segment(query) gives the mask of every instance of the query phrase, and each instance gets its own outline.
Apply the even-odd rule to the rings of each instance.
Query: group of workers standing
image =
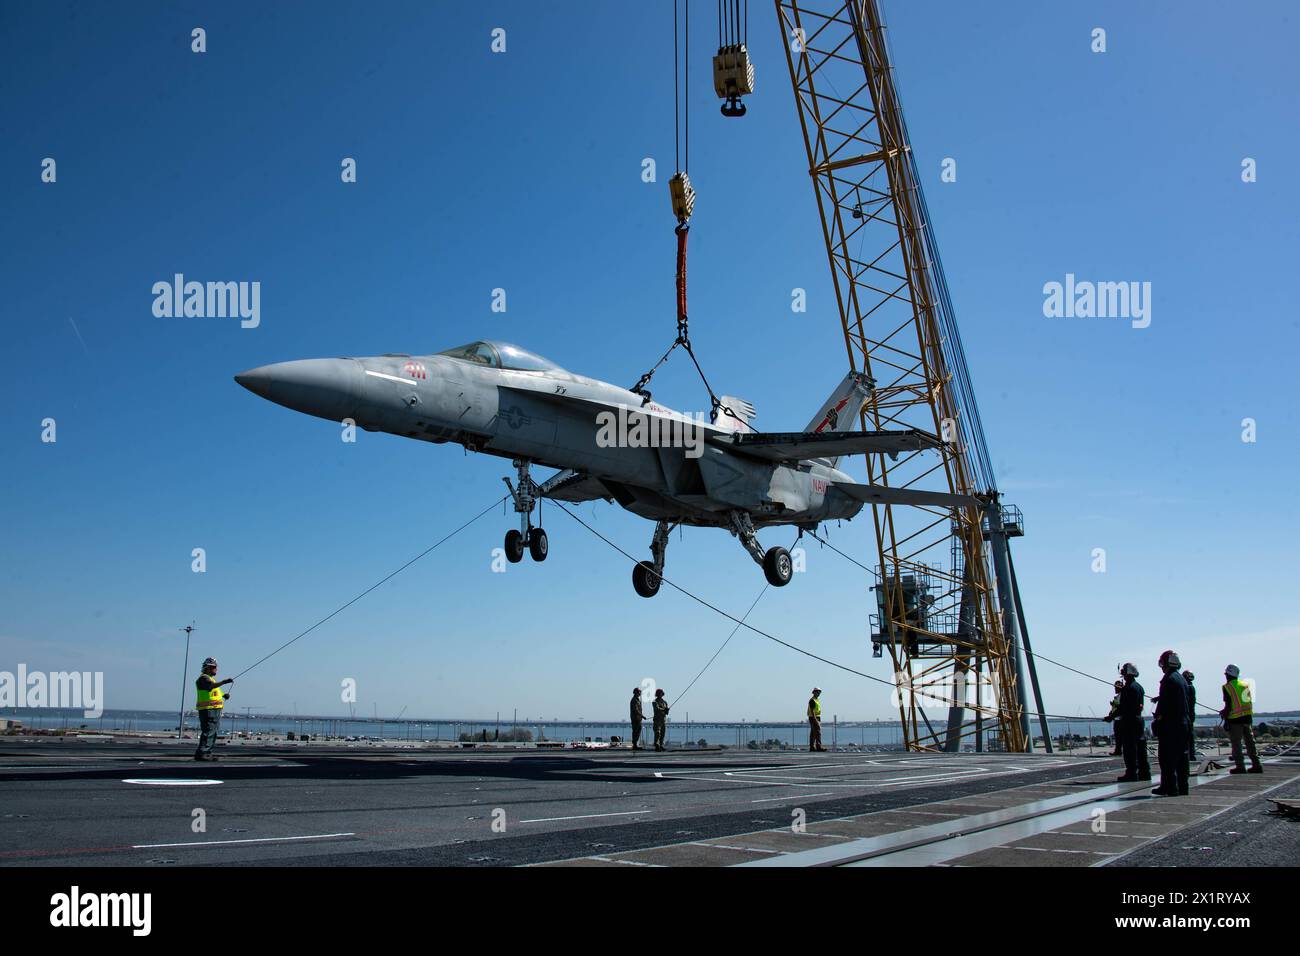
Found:
[[[807,716],[809,723],[809,752],[825,752],[821,737],[821,719],[820,688],[814,686],[807,708]],[[656,689],[653,704],[654,751],[662,751],[666,750],[666,719],[669,712],[669,707],[662,689]],[[645,749],[639,745],[641,734],[641,726],[646,717],[643,710],[641,687],[635,687],[630,702],[630,720],[632,728],[632,751]]]
[[[1188,795],[1190,761],[1194,748],[1193,728],[1195,720],[1196,693],[1193,672],[1183,669],[1178,653],[1168,649],[1158,658],[1162,675],[1151,723],[1152,734],[1157,738],[1157,750],[1161,779],[1153,794],[1161,796]],[[1125,763],[1125,772],[1117,782],[1151,781],[1144,720],[1145,691],[1137,681],[1140,672],[1133,663],[1125,663],[1119,668],[1122,679],[1115,682],[1116,693],[1106,720],[1115,724],[1116,741]],[[1225,683],[1222,688],[1224,706],[1220,713],[1231,739],[1234,774],[1263,772],[1252,733],[1253,703],[1250,687],[1240,679],[1240,669],[1235,665],[1228,665],[1224,672]],[[1243,747],[1251,762],[1249,772],[1244,766]]]
[[[1156,739],[1161,780],[1152,793],[1163,797],[1188,794],[1190,761],[1194,745],[1193,731],[1196,701],[1193,672],[1183,669],[1177,652],[1166,650],[1158,660],[1162,675],[1150,726]],[[1140,672],[1133,663],[1120,665],[1121,680],[1115,682],[1116,693],[1105,721],[1114,723],[1117,746],[1125,761],[1125,772],[1117,782],[1151,781],[1144,720],[1145,691],[1137,681]],[[1253,735],[1253,701],[1250,686],[1241,680],[1239,667],[1229,664],[1225,669],[1222,690],[1224,705],[1219,714],[1227,728],[1232,747],[1233,774],[1263,772]],[[201,733],[194,760],[219,760],[213,751],[218,735],[222,710],[229,697],[220,687],[233,683],[233,679],[217,680],[218,661],[210,657],[204,661],[196,686]],[[666,721],[670,709],[662,688],[655,690],[652,711],[655,751],[666,751]],[[809,752],[822,752],[820,688],[814,687],[806,709],[809,726]],[[640,687],[636,687],[630,702],[633,750],[640,750],[641,726],[645,718]],[[1244,756],[1250,757],[1251,769],[1245,769]]]
[[[654,751],[666,751],[666,720],[670,709],[662,689],[657,689],[652,703],[654,742]],[[641,725],[645,718],[642,706],[641,687],[633,689],[633,695],[630,702],[630,716],[632,727],[632,751],[646,749],[640,746]]]

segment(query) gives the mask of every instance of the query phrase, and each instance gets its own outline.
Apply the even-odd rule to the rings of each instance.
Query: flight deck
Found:
[[[262,744],[222,747],[219,763],[196,763],[175,741],[13,738],[0,743],[0,866],[434,865],[439,866],[894,866],[898,865],[1095,866],[1141,860],[1144,865],[1169,865],[1191,853],[1199,864],[1216,863],[1216,820],[1232,817],[1231,851],[1255,865],[1292,864],[1300,857],[1300,839],[1270,811],[1269,798],[1300,796],[1300,759],[1270,758],[1264,774],[1233,776],[1212,765],[1195,777],[1190,797],[1152,798],[1149,784],[1116,784],[1119,759],[1070,755],[762,752],[729,750],[634,753],[629,751],[441,750]],[[1186,848],[1182,832],[1195,833],[1196,851]]]

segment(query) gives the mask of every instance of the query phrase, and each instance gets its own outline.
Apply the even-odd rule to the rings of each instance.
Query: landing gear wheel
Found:
[[[645,598],[653,597],[659,592],[661,584],[661,576],[655,572],[653,563],[649,561],[641,561],[634,567],[632,576],[634,588],[639,595]]]
[[[511,529],[505,534],[504,547],[505,553],[508,561],[512,563],[519,563],[522,559],[524,552],[524,541],[523,536],[519,530]]]
[[[789,583],[793,574],[793,564],[790,553],[785,548],[777,546],[769,549],[764,556],[763,563],[763,569],[768,583],[775,587],[782,587]]]
[[[540,563],[546,559],[548,552],[548,540],[546,532],[540,528],[535,528],[530,531],[528,538],[528,546],[530,554],[533,560]]]

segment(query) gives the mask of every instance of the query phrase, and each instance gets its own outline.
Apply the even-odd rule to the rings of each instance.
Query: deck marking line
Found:
[[[132,845],[132,849],[176,848],[259,843],[337,838],[355,836],[353,832],[342,833],[246,839],[196,842]]]
[[[593,818],[645,814],[652,813],[652,810],[640,810],[636,811],[630,811],[557,817],[553,818],[544,818],[520,820],[519,823],[553,822]]]

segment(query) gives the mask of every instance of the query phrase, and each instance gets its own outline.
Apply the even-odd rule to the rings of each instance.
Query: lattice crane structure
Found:
[[[937,462],[933,451],[899,456],[867,455],[870,483],[978,495],[985,506],[959,509],[873,505],[876,554],[870,634],[876,656],[890,655],[896,676],[897,701],[908,749],[959,751],[963,744],[1022,752],[1031,749],[1030,710],[1026,692],[1028,674],[1046,747],[1051,746],[1007,539],[1024,533],[1020,512],[1001,501],[898,93],[877,0],[775,0],[850,367],[864,372],[876,383],[861,416],[864,430],[920,428],[944,439]],[[939,721],[926,710],[947,712]]]

